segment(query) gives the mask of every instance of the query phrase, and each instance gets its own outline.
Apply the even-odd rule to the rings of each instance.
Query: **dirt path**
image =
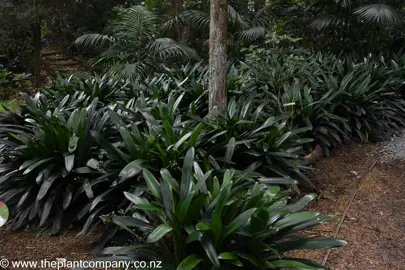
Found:
[[[309,209],[327,213],[335,214],[337,218],[341,218],[354,193],[358,189],[340,229],[337,237],[345,239],[348,243],[347,247],[340,249],[332,250],[328,258],[326,265],[334,270],[354,269],[359,270],[386,270],[405,269],[405,160],[395,160],[385,163],[381,163],[382,147],[373,144],[362,146],[352,144],[334,153],[333,157],[324,159],[317,165],[312,177],[316,183],[322,187],[324,191],[320,199],[311,205]],[[319,234],[333,236],[338,226],[338,222],[322,225],[307,233],[312,235]],[[323,262],[327,253],[323,251],[306,252],[299,255],[306,256],[319,262]]]

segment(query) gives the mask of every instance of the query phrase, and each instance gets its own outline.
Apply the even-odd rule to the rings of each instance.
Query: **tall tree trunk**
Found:
[[[41,27],[39,22],[35,22],[32,27],[33,35],[32,34],[33,38],[34,58],[34,67],[35,87],[37,88],[41,86]]]
[[[227,32],[227,27],[228,7],[227,0],[211,0],[210,17],[210,40],[209,63],[209,112],[211,115],[221,111],[225,111],[227,107]]]

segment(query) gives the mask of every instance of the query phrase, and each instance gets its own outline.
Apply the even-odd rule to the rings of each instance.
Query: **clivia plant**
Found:
[[[184,160],[181,180],[174,179],[166,169],[161,169],[159,179],[145,168],[142,173],[147,186],[142,190],[138,188],[135,192],[124,194],[132,203],[124,215],[110,216],[112,222],[118,225],[132,235],[133,243],[125,246],[104,248],[100,253],[100,258],[112,260],[125,260],[162,261],[165,269],[189,270],[196,269],[325,269],[325,267],[312,261],[299,258],[291,258],[285,255],[286,252],[299,249],[323,249],[346,246],[345,240],[321,236],[311,237],[303,237],[295,235],[301,231],[331,219],[331,216],[311,211],[301,211],[305,206],[315,198],[315,194],[310,194],[293,203],[288,203],[287,193],[281,191],[280,187],[262,184],[270,179],[258,178],[256,183],[246,181],[228,169],[220,179],[209,172],[204,173],[194,159],[194,149],[190,148]]]

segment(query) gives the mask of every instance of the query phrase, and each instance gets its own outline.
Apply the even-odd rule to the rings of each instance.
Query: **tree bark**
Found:
[[[35,22],[32,27],[33,34],[33,38],[34,58],[34,69],[35,87],[37,88],[41,86],[41,27],[39,22]]]
[[[215,114],[221,111],[225,111],[227,107],[227,27],[228,7],[227,0],[211,0],[210,17],[210,39],[209,62],[209,115]]]

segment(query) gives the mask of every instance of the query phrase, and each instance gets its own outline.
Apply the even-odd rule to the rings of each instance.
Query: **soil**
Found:
[[[91,252],[93,249],[93,243],[97,240],[99,235],[94,233],[83,237],[78,237],[76,232],[70,232],[59,236],[39,235],[31,232],[19,231],[10,231],[0,230],[0,259],[6,259],[9,261],[36,261],[38,262],[42,260],[55,261],[65,259],[71,261],[89,260],[93,258]],[[44,269],[52,269],[50,268],[41,268]],[[6,269],[14,269],[9,267]]]
[[[308,206],[308,210],[312,210],[332,214],[337,218],[341,218],[354,194],[354,198],[338,232],[337,237],[345,239],[348,243],[346,247],[332,250],[325,265],[334,270],[344,270],[348,269],[363,270],[388,270],[405,269],[405,196],[405,160],[397,160],[381,163],[382,148],[374,144],[361,145],[352,143],[332,153],[332,157],[322,159],[316,164],[311,176],[312,180],[323,190],[318,199]],[[97,236],[91,235],[83,238],[79,237],[73,232],[59,236],[41,236],[37,238],[35,234],[24,232],[12,232],[0,231],[0,259],[5,258],[12,260],[33,260],[65,258],[69,260],[77,260],[92,259],[91,252]],[[311,236],[318,235],[334,236],[339,222],[328,222],[304,233]],[[311,259],[320,263],[324,261],[327,251],[323,250],[297,251],[290,255]]]
[[[374,144],[358,145],[353,143],[333,153],[332,157],[322,159],[317,165],[311,177],[316,184],[322,188],[321,197],[307,208],[311,210],[332,214],[338,219],[342,217],[354,194],[354,197],[336,237],[344,239],[349,243],[346,247],[331,250],[325,265],[335,270],[355,269],[360,270],[386,270],[405,269],[405,195],[405,160],[393,160],[382,164],[380,160],[382,153],[381,147]],[[305,233],[309,235],[322,235],[334,237],[339,224],[338,222],[329,222]],[[299,256],[323,263],[327,254],[325,250],[306,251],[294,252],[291,256]]]

